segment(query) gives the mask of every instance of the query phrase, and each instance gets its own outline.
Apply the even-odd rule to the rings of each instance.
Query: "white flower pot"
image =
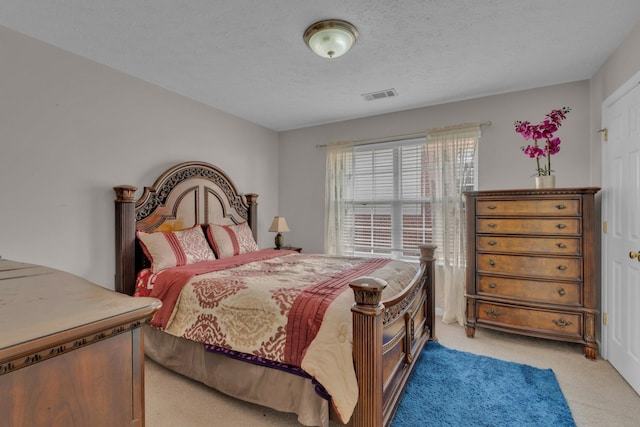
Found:
[[[550,175],[546,176],[535,176],[535,188],[539,189],[546,188],[555,188],[555,176],[553,175]]]

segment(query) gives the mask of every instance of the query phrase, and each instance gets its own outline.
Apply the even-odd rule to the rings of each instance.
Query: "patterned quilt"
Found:
[[[333,406],[343,422],[348,422],[358,399],[358,388],[353,365],[352,344],[351,307],[355,300],[348,283],[357,277],[371,276],[380,278],[388,282],[382,297],[387,299],[402,289],[416,275],[417,267],[411,264],[394,260],[299,254],[292,251],[263,250],[228,258],[165,270],[139,282],[138,294],[160,298],[164,304],[152,319],[152,324],[173,335],[301,368],[319,382],[331,396]]]

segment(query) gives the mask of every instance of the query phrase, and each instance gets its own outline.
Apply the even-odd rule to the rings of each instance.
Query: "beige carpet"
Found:
[[[551,368],[555,372],[562,390],[568,402],[577,425],[581,427],[613,427],[640,426],[640,398],[606,360],[589,361],[584,357],[580,345],[524,337],[481,329],[477,330],[475,338],[467,338],[463,328],[458,325],[447,325],[437,322],[436,334],[441,344],[450,348],[527,364],[541,368]],[[145,367],[146,427],[163,427],[240,426],[244,427],[263,426],[299,426],[295,415],[280,413],[267,408],[241,402],[167,370],[147,359]]]

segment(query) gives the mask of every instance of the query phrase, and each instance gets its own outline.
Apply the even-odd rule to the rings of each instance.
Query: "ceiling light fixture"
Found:
[[[341,56],[347,52],[355,43],[358,36],[358,32],[355,26],[348,22],[342,20],[332,19],[317,22],[306,29],[303,37],[306,44],[313,52],[322,57],[327,58],[336,58]]]

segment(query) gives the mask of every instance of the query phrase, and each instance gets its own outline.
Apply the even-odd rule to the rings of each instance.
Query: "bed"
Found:
[[[435,339],[434,327],[435,305],[433,291],[434,245],[420,245],[420,263],[412,271],[394,261],[306,254],[293,251],[256,248],[258,194],[241,194],[224,171],[208,163],[194,161],[177,164],[166,171],[136,199],[136,186],[127,185],[115,186],[116,291],[130,295],[145,295],[163,298],[163,313],[158,312],[151,326],[145,327],[145,355],[161,365],[234,397],[283,411],[296,413],[302,425],[328,426],[330,420],[358,427],[386,426],[390,424],[405,385],[426,342]],[[321,323],[311,327],[309,320],[303,320],[295,327],[278,324],[277,314],[273,316],[273,342],[245,339],[252,334],[241,322],[229,323],[221,334],[219,323],[214,327],[202,322],[220,315],[220,311],[195,312],[193,301],[212,310],[237,306],[235,302],[221,304],[218,300],[224,292],[252,303],[251,309],[269,304],[258,299],[253,289],[245,283],[268,277],[274,281],[269,295],[273,295],[290,286],[292,294],[278,298],[282,313],[314,312]],[[324,303],[317,303],[316,285],[310,282],[300,290],[292,289],[308,280],[329,279],[343,283],[322,295]],[[182,251],[182,257],[167,258],[158,256],[166,247],[185,240],[198,249]],[[203,235],[215,257],[199,247]],[[202,304],[203,295],[215,295],[215,303]],[[223,342],[204,343],[215,336],[224,336]],[[266,328],[267,322],[254,319],[253,324]],[[292,270],[299,276],[286,276],[284,270]],[[172,261],[160,268],[158,259]],[[330,369],[322,365],[334,361]],[[216,285],[215,291],[204,286]],[[340,331],[331,330],[335,323]],[[253,292],[241,298],[242,292]],[[158,235],[171,236],[158,240]],[[308,298],[300,303],[303,293]],[[336,380],[345,377],[344,384]]]

